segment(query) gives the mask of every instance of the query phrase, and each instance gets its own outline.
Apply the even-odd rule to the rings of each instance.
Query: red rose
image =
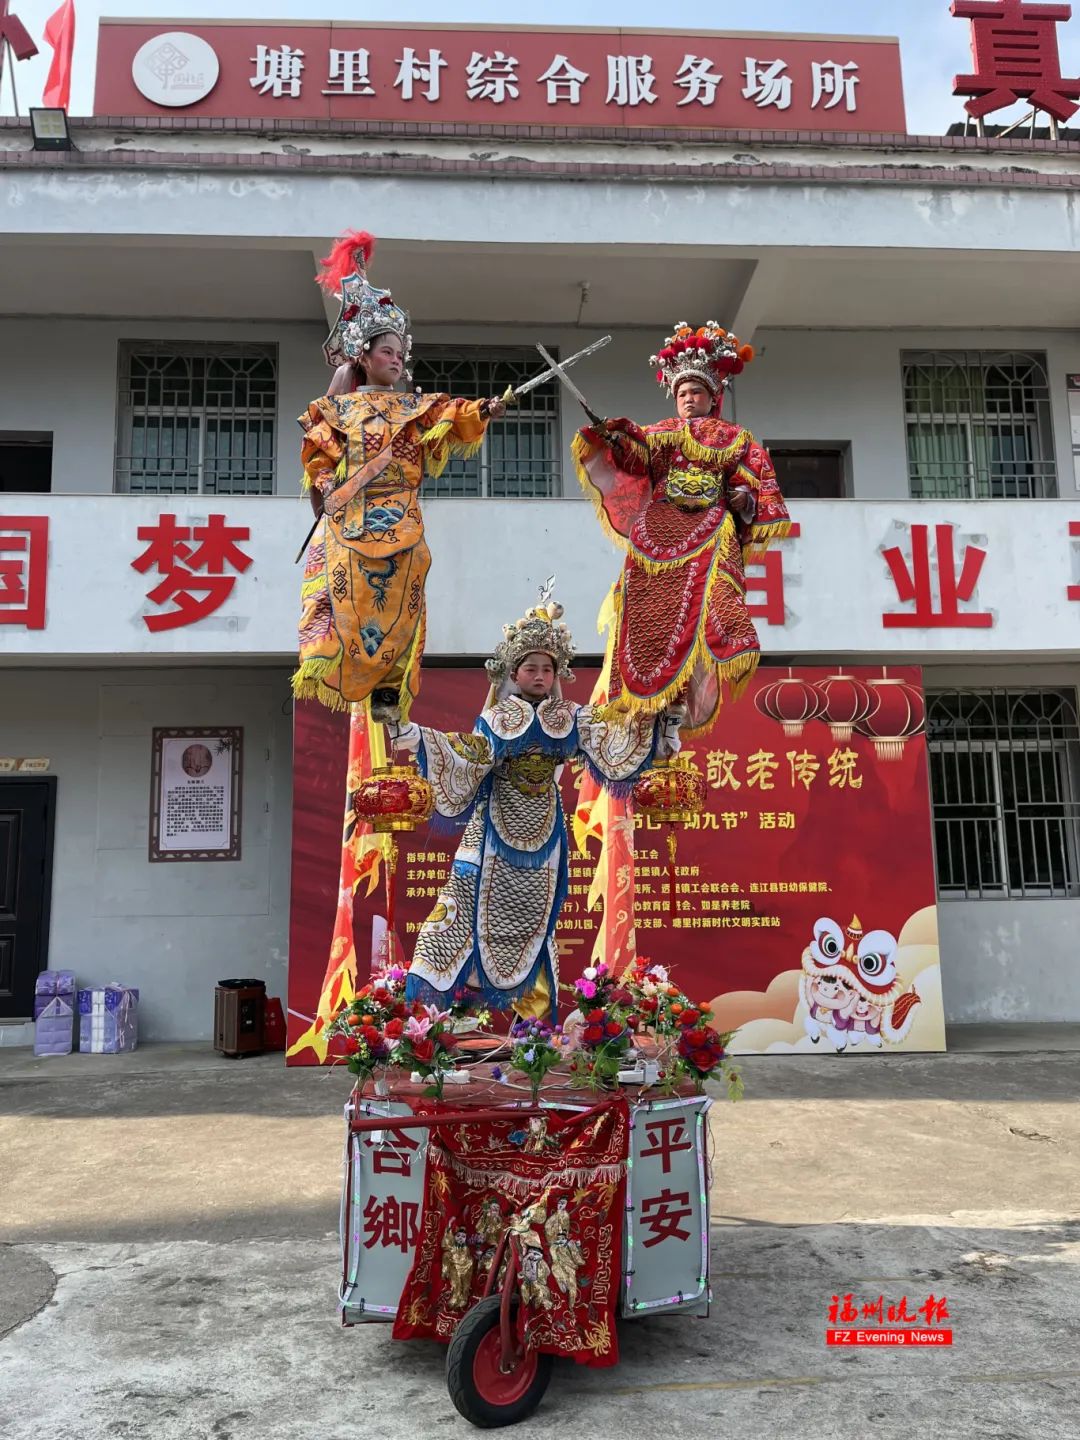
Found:
[[[697,1009],[689,1008],[682,1011],[679,1017],[679,1024],[685,1026],[695,1026],[700,1018],[700,1013]]]
[[[588,1012],[585,1018],[591,1024],[597,1024],[605,1022],[607,1017],[606,1011],[600,1007]]]
[[[631,994],[627,989],[620,987],[613,991],[610,998],[611,1003],[623,1006],[627,1006],[633,1003],[633,998]]]
[[[400,1001],[393,1006],[393,1015],[398,1018],[403,1019],[407,1016],[408,1010],[404,1001]]]
[[[695,1029],[686,1028],[680,1034],[678,1045],[679,1052],[687,1062],[700,1071],[707,1072],[715,1068],[723,1058],[724,1052],[718,1033],[707,1027],[702,1026]]]
[[[458,1037],[453,1033],[449,1031],[442,1031],[436,1037],[438,1043],[445,1049],[452,1049],[458,1042]]]
[[[606,1023],[604,1028],[607,1035],[613,1037],[622,1034],[624,1028],[616,1020],[611,1020]]]
[[[434,1041],[427,1036],[412,1040],[412,1046],[413,1054],[417,1060],[423,1063],[430,1062],[434,1055]]]
[[[371,1049],[375,1049],[379,1048],[382,1042],[382,1037],[378,1029],[372,1025],[365,1025],[361,1032],[363,1039]]]
[[[375,989],[374,996],[374,1000],[381,1005],[385,1004],[389,998],[389,992],[383,988]]]
[[[604,1032],[603,1027],[598,1024],[591,1024],[586,1026],[582,1033],[582,1038],[586,1044],[598,1044],[604,1039]]]
[[[404,1027],[402,1020],[399,1018],[394,1018],[389,1021],[385,1027],[384,1033],[387,1039],[397,1039],[402,1035]]]
[[[640,1003],[640,1009],[644,1012],[651,1014],[655,1013],[658,1008],[658,1000],[654,997],[644,997]]]
[[[358,1052],[360,1048],[360,1041],[355,1035],[350,1035],[345,1038],[344,1046],[347,1053],[354,1054]]]

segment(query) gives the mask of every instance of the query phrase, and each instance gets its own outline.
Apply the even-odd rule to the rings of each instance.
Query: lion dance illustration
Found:
[[[897,940],[890,932],[880,929],[864,933],[858,917],[854,915],[845,932],[833,919],[824,916],[815,922],[813,940],[806,946],[801,958],[800,996],[807,1013],[803,1025],[814,1046],[824,1039],[838,1053],[862,1044],[879,1049],[885,1044],[898,1044],[905,1039],[913,1024],[915,1008],[923,1002],[913,986],[901,994],[896,968]]]

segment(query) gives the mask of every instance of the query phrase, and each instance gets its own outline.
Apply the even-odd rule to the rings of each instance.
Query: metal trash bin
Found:
[[[261,1053],[264,1048],[264,1023],[266,996],[265,982],[257,979],[233,978],[220,981],[215,990],[214,1025],[214,1048],[219,1052],[232,1058]]]

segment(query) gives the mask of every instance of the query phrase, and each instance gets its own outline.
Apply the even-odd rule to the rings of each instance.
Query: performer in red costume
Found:
[[[685,733],[700,733],[713,722],[726,684],[733,699],[742,691],[759,661],[759,640],[745,604],[745,564],[791,527],[769,455],[750,432],[720,416],[725,388],[753,357],[753,350],[711,321],[696,331],[682,324],[653,358],[658,380],[674,400],[676,416],[642,428],[623,418],[580,430],[572,447],[579,475],[606,532],[627,554],[616,593],[617,629],[610,694],[612,711],[656,712],[681,702],[686,708]]]

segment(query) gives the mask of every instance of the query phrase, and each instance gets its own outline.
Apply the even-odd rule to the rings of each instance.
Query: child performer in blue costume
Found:
[[[599,721],[592,708],[562,698],[561,680],[572,680],[573,641],[560,618],[564,611],[545,588],[537,605],[515,624],[503,627],[505,638],[485,667],[491,682],[487,701],[472,734],[450,734],[413,724],[390,727],[396,746],[418,752],[420,767],[434,788],[436,814],[465,828],[448,877],[432,911],[420,929],[407,982],[407,998],[445,1006],[463,986],[479,993],[486,1004],[530,1018],[555,1019],[558,977],[555,930],[568,888],[568,839],[557,780],[563,764],[579,755],[607,789],[626,792],[657,756],[678,750],[679,711]]]

